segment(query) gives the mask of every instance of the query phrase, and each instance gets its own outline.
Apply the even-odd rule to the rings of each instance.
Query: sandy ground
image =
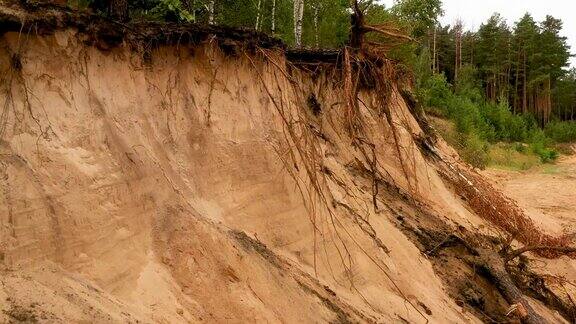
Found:
[[[510,197],[515,200],[542,229],[554,234],[576,234],[576,155],[564,156],[554,165],[546,165],[526,171],[512,171],[496,169],[489,169],[483,173]]]
[[[316,81],[306,75],[294,74],[297,86],[285,77],[285,71],[258,58],[230,57],[208,45],[190,50],[167,47],[155,50],[148,66],[126,47],[106,52],[85,45],[72,30],[45,37],[30,37],[20,53],[22,69],[9,68],[13,53],[21,47],[16,32],[0,37],[0,74],[13,82],[0,82],[0,102],[8,102],[0,140],[0,302],[0,321],[37,319],[55,322],[213,322],[350,322],[473,323],[479,321],[449,297],[432,265],[394,223],[398,217],[391,211],[373,209],[371,183],[365,183],[366,157],[350,145],[338,104],[342,101],[333,79],[327,75]],[[420,131],[398,91],[391,92],[393,119],[399,126],[400,157],[387,121],[373,113],[377,100],[367,93],[362,112],[381,173],[406,192],[417,191],[422,200],[459,225],[471,227],[482,222],[465,208],[425,160],[412,139]],[[312,94],[322,103],[322,116],[311,115],[305,100]]]
[[[378,97],[369,92],[363,95],[361,115],[371,152],[352,146],[337,81],[328,74],[313,77],[297,71],[288,79],[283,56],[274,56],[274,64],[259,57],[230,57],[208,44],[193,49],[166,47],[155,50],[149,63],[126,47],[104,52],[86,45],[73,29],[46,36],[30,37],[23,45],[18,34],[9,33],[0,37],[0,75],[11,82],[0,82],[0,102],[6,102],[0,141],[0,323],[14,321],[120,323],[256,322],[279,323],[348,322],[407,323],[476,323],[481,321],[452,298],[427,255],[404,233],[401,221],[410,218],[410,209],[390,209],[389,202],[400,202],[400,190],[418,198],[419,207],[443,216],[442,223],[473,232],[485,225],[444,182],[413,141],[423,135],[398,89],[390,88],[390,122],[381,116]],[[312,114],[307,98],[316,98],[323,105],[320,116]],[[383,181],[379,196],[373,190],[374,170]],[[561,232],[563,218],[555,218],[546,225]],[[576,273],[565,261],[561,274]],[[18,69],[12,67],[15,56],[21,60]]]

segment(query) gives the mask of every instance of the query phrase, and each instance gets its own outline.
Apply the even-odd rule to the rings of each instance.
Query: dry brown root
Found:
[[[541,231],[531,219],[516,204],[495,188],[485,179],[474,171],[450,162],[435,148],[433,143],[419,141],[421,149],[436,167],[439,174],[449,183],[453,186],[456,193],[464,199],[476,214],[510,235],[511,241],[515,240],[527,246],[512,253],[510,260],[526,252],[530,251],[542,257],[552,259],[564,256],[576,258],[576,247],[571,246],[573,239],[569,236],[554,237]]]

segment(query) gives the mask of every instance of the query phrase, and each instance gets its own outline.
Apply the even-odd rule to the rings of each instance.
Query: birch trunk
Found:
[[[294,0],[294,27],[295,41],[295,45],[298,49],[302,47],[302,28],[303,22],[304,4],[304,0]]]
[[[273,36],[274,36],[276,29],[276,20],[275,22],[276,14],[276,0],[272,0],[272,6],[271,23],[271,31]]]
[[[208,21],[210,25],[214,24],[214,14],[215,0],[210,0],[208,6],[209,17],[209,21]]]
[[[318,18],[319,10],[319,4],[316,4],[314,8],[314,20],[315,38],[315,47],[318,49],[320,47],[319,40],[319,35],[318,22],[319,16]]]
[[[196,19],[196,5],[195,0],[192,0],[191,4],[192,3],[190,8],[189,9],[192,14],[192,20],[195,24],[197,22]]]
[[[260,30],[261,12],[262,0],[258,0],[257,9],[257,14],[256,19],[255,30],[258,31]]]

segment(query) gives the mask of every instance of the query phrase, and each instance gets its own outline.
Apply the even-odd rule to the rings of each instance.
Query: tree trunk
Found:
[[[510,91],[511,75],[511,67],[512,69],[511,62],[512,54],[510,45],[508,42],[507,47],[507,59],[505,71],[506,69],[506,71],[503,84],[504,84],[504,88],[503,90],[507,100],[511,99]]]
[[[473,65],[474,65],[474,57],[475,41],[475,36],[474,33],[471,37],[471,51],[470,64]]]
[[[197,22],[196,9],[196,0],[192,0],[191,2],[191,6],[190,6],[189,10],[192,15],[192,20],[195,24]]]
[[[526,58],[526,53],[527,52],[523,51],[523,67],[522,71],[523,75],[523,92],[522,111],[523,113],[527,113],[528,109],[527,94],[527,77]]]
[[[456,23],[455,28],[455,72],[454,81],[458,81],[459,73],[461,65],[461,60],[462,56],[461,54],[462,46],[461,41],[462,43],[462,23],[459,19]]]
[[[433,73],[437,73],[437,66],[436,62],[437,54],[437,26],[435,23],[433,33],[433,60],[432,67]]]
[[[294,29],[295,41],[295,45],[298,49],[302,47],[302,28],[303,24],[304,4],[304,0],[294,0]]]
[[[546,81],[546,94],[545,98],[546,102],[545,101],[546,108],[546,112],[544,120],[544,125],[545,125],[549,122],[551,114],[552,114],[552,107],[551,86],[551,80],[550,76],[549,76]]]
[[[518,112],[519,100],[518,92],[519,90],[518,83],[519,85],[519,77],[520,57],[520,52],[518,52],[515,68],[515,84],[513,108],[513,112],[516,114]]]
[[[319,16],[319,4],[317,3],[314,8],[314,20],[315,38],[315,47],[318,49],[320,46],[319,37],[318,18],[319,20],[318,14]]]
[[[276,29],[276,0],[272,0],[272,4],[271,23],[271,31],[273,36],[275,35]]]
[[[208,9],[209,17],[208,22],[210,25],[214,24],[215,18],[215,0],[210,0],[208,5]]]
[[[463,65],[462,56],[462,33],[460,34],[459,43],[459,59],[458,57],[459,63],[459,69],[461,69]]]
[[[110,4],[109,11],[109,16],[113,19],[120,21],[127,21],[129,17],[128,4],[128,0],[113,0],[108,4]]]
[[[522,322],[528,324],[539,324],[548,323],[538,314],[537,314],[524,297],[522,293],[517,287],[506,270],[503,259],[493,251],[479,248],[477,250],[483,263],[482,265],[490,274],[493,278],[499,290],[510,305],[515,307],[517,315],[521,318]]]
[[[261,18],[261,12],[262,0],[258,0],[257,9],[256,22],[255,26],[255,30],[258,31],[260,30]]]
[[[496,73],[494,71],[492,79],[493,84],[492,86],[490,95],[489,100],[491,101],[495,101],[497,96],[497,87],[498,87],[497,83],[498,81]]]

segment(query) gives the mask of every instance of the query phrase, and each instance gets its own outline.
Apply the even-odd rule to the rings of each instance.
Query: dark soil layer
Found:
[[[74,28],[86,36],[86,43],[105,50],[118,46],[124,42],[132,46],[147,49],[163,45],[196,44],[209,40],[215,40],[227,52],[241,45],[244,48],[286,48],[285,44],[279,39],[271,37],[266,34],[252,30],[221,26],[159,22],[138,22],[120,23],[92,13],[87,11],[78,11],[51,4],[25,1],[6,1],[0,7],[0,35],[9,32],[33,33],[42,35],[52,33],[57,30],[67,28]]]

